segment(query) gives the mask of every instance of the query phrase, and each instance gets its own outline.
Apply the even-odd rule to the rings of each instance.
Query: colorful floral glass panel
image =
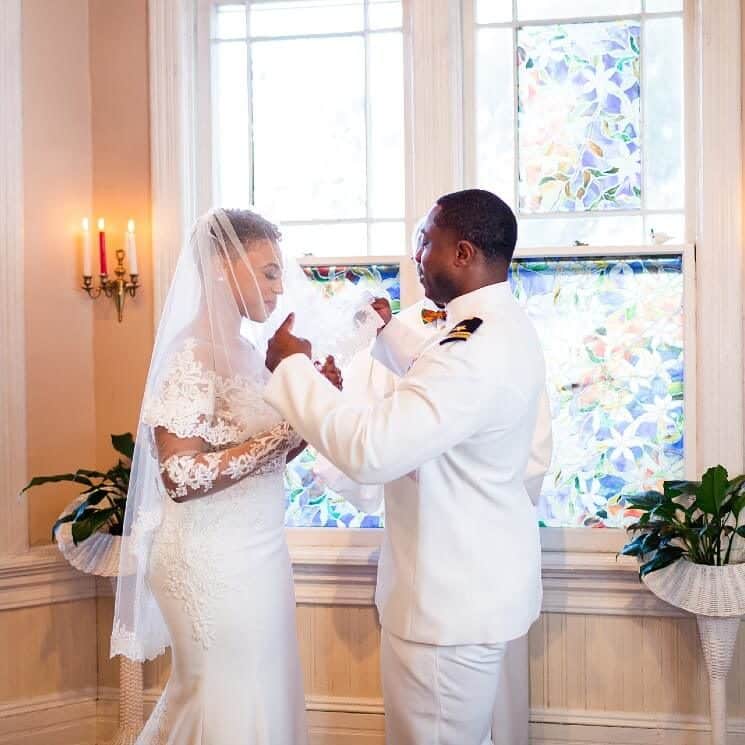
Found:
[[[544,483],[539,517],[548,525],[617,525],[622,521],[621,496],[630,493],[655,487],[665,478],[683,478],[684,409],[683,404],[683,281],[681,256],[592,259],[525,260],[514,263],[511,280],[515,294],[535,323],[544,345],[553,423],[554,447],[552,467]]]
[[[544,345],[553,422],[554,444],[553,464],[544,482],[539,515],[545,525],[620,525],[623,520],[623,495],[658,485],[662,479],[683,477],[683,275],[680,255],[602,259],[524,259],[513,262],[510,279],[516,297],[534,321]],[[383,527],[383,514],[364,515],[318,482],[312,471],[315,455],[310,448],[287,469],[288,526],[351,527]],[[367,281],[372,285],[385,285],[396,303],[400,300],[398,267],[362,267],[308,268],[307,273],[323,292],[342,291],[347,282]]]
[[[286,525],[296,527],[335,527],[378,528],[383,526],[383,513],[368,515],[360,512],[342,497],[327,488],[314,473],[313,468],[316,458],[316,453],[313,448],[308,448],[289,465],[285,473],[285,482],[287,498]],[[387,294],[395,314],[400,310],[400,269],[398,264],[382,265],[334,266],[305,266],[305,272],[311,282],[315,283],[319,291],[329,296],[344,292],[351,285],[366,287],[378,295],[382,291]]]
[[[620,21],[523,27],[518,30],[518,145],[520,208],[522,212],[575,212],[593,210],[636,209],[641,208],[640,93],[640,27],[637,21]]]

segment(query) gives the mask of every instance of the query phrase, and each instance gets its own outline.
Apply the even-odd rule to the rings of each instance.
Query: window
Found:
[[[681,244],[685,239],[685,217],[683,0],[624,0],[612,3],[591,0],[569,3],[539,0],[475,0],[466,3],[466,125],[465,129],[467,180],[504,196],[519,215],[521,246],[641,245],[670,238]]]
[[[216,4],[212,27],[212,92],[215,116],[213,151],[216,202],[229,207],[252,204],[281,222],[285,244],[297,255],[336,256],[393,255],[405,252],[404,203],[404,102],[402,7],[398,0],[257,0],[245,3]]]
[[[406,261],[399,266],[379,258],[407,252],[404,223],[413,224],[426,194],[478,185],[502,195],[516,211],[520,225],[518,252],[510,274],[514,292],[534,321],[544,343],[555,434],[554,462],[544,484],[540,518],[546,526],[620,526],[624,494],[684,476],[685,449],[692,445],[687,390],[696,363],[686,346],[692,341],[693,250],[684,242],[691,237],[685,155],[684,0],[579,0],[570,4],[547,0],[463,0],[458,63],[447,57],[441,35],[455,33],[449,20],[428,17],[429,7],[415,0],[405,4],[395,0],[256,0],[213,5],[212,62],[214,201],[226,205],[253,204],[279,219],[291,250],[304,259],[309,280],[335,290],[373,276],[390,284],[400,301],[402,285],[412,289]],[[312,476],[313,453],[309,449],[287,472],[289,526],[380,527],[384,515],[362,515]],[[411,84],[407,117],[417,128],[407,137],[404,122],[404,80]],[[416,52],[440,50],[441,56],[424,65]],[[411,200],[404,199],[404,184],[414,185]],[[450,116],[457,136],[439,121]]]
[[[554,458],[542,491],[541,520],[553,526],[622,525],[623,494],[656,487],[662,479],[684,476],[684,327],[685,271],[690,271],[689,249],[655,250],[655,246],[686,241],[686,198],[684,150],[684,29],[682,0],[624,0],[612,3],[584,0],[568,4],[545,0],[465,0],[464,5],[464,150],[466,183],[494,190],[514,207],[519,221],[518,259],[513,266],[512,287],[534,321],[544,344],[554,429]]]
[[[654,487],[663,478],[683,478],[684,410],[684,308],[683,254],[676,252],[598,257],[521,258],[514,261],[509,275],[513,291],[537,327],[545,352],[554,431],[553,465],[544,482],[538,516],[544,526],[621,526],[623,519],[621,495]],[[312,470],[316,455],[311,448],[289,466],[286,477],[288,505],[286,522],[293,527],[383,527],[384,514],[365,515],[325,486]],[[398,265],[306,266],[306,274],[326,292],[341,292],[348,283],[360,283],[386,287],[396,312],[400,306],[400,270]]]

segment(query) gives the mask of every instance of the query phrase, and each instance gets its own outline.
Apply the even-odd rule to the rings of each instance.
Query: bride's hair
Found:
[[[281,241],[282,235],[277,226],[259,214],[247,209],[225,209],[224,213],[240,242],[246,249],[250,249],[250,244],[254,242],[267,239],[276,242]],[[224,229],[216,226],[211,231],[214,238],[224,245],[228,247],[229,253],[234,253],[232,243],[224,233]],[[217,236],[216,230],[223,234]]]

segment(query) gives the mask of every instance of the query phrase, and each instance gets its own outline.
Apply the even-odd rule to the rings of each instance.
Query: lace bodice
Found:
[[[211,609],[220,595],[228,590],[224,572],[248,546],[268,540],[283,540],[284,510],[283,473],[287,452],[301,442],[298,437],[262,399],[263,381],[235,375],[229,379],[218,376],[202,363],[198,344],[189,340],[174,357],[155,397],[145,402],[142,419],[152,428],[165,428],[183,441],[197,437],[210,445],[206,452],[177,452],[161,460],[160,466],[166,492],[159,526],[155,532],[150,563],[150,573],[157,572],[169,593],[181,601],[191,620],[194,638],[207,648],[214,636]],[[186,494],[200,497],[178,503]],[[138,520],[147,525],[147,515],[140,515]]]
[[[153,427],[162,426],[181,438],[199,437],[216,449],[243,442],[248,436],[270,428],[280,422],[279,416],[263,401],[262,392],[270,374],[266,370],[261,377],[250,377],[237,374],[227,377],[218,374],[206,363],[212,354],[193,338],[189,338],[171,360],[155,394],[145,399],[142,415],[143,422]]]
[[[202,357],[209,359],[208,353],[191,338],[173,358],[154,396],[147,398],[143,410],[143,422],[150,426],[155,435],[162,478],[167,494],[177,501],[200,496],[227,488],[248,476],[258,476],[283,470],[286,453],[301,441],[263,400],[261,394],[265,381],[235,374],[228,378],[219,375],[205,364]]]

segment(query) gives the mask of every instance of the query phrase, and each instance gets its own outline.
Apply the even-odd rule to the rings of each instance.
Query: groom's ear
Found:
[[[461,240],[456,243],[455,258],[455,266],[464,267],[472,263],[476,257],[478,250],[470,241],[465,240]]]

